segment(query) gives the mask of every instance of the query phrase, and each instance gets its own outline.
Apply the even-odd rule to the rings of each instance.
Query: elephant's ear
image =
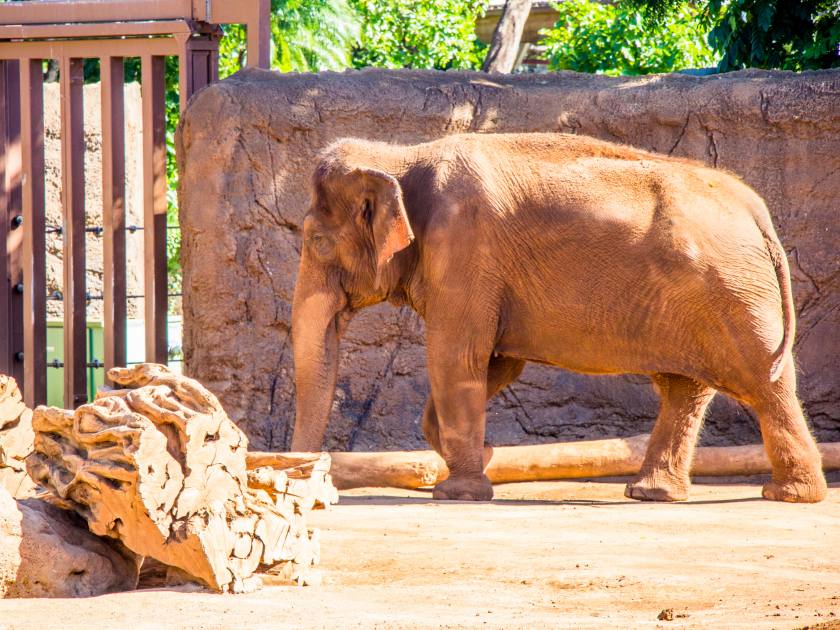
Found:
[[[381,171],[370,169],[359,169],[359,175],[365,179],[365,198],[362,205],[363,219],[369,224],[373,237],[376,256],[376,286],[379,287],[383,269],[395,254],[409,246],[414,237],[403,202],[401,186],[394,177]]]

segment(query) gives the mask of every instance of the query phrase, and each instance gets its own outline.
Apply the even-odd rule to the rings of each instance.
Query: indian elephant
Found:
[[[293,300],[292,327],[297,401],[292,450],[319,450],[325,433],[336,383],[339,339],[356,310],[384,301],[413,308],[425,320],[430,397],[424,412],[423,429],[428,442],[446,460],[451,476],[433,489],[435,499],[488,500],[494,495],[482,462],[486,401],[519,376],[527,360],[589,374],[648,374],[660,397],[660,409],[640,473],[624,492],[633,499],[673,501],[687,498],[691,460],[706,407],[717,390],[747,404],[756,414],[773,473],[762,494],[767,499],[816,503],[827,494],[820,457],[797,398],[793,349],[795,317],[788,263],[762,198],[734,175],[699,164],[574,134],[463,134],[409,147],[344,138],[323,151],[314,171],[312,204],[303,224],[301,261]]]

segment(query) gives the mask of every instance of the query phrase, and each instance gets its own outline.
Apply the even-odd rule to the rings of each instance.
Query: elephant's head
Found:
[[[316,167],[313,179],[312,203],[304,222],[300,268],[294,294],[292,317],[296,396],[296,421],[291,447],[295,451],[314,451],[320,449],[330,413],[336,382],[339,338],[355,310],[385,300],[394,276],[389,264],[394,255],[408,246],[414,238],[405,209],[400,184],[393,175],[352,157],[345,144],[341,143],[326,151]]]

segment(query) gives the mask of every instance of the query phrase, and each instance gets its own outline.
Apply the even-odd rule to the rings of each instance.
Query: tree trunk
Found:
[[[506,0],[502,14],[494,32],[491,44],[482,68],[483,72],[512,73],[517,56],[523,31],[531,8],[531,0]]]

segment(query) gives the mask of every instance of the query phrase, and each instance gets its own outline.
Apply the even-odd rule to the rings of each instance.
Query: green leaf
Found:
[[[664,14],[656,21],[645,20],[642,13],[634,9],[634,2],[622,2],[603,4],[595,0],[568,0],[556,5],[558,18],[554,28],[544,30],[540,44],[545,46],[545,56],[552,70],[565,69],[614,75],[634,75],[652,72],[666,72],[691,67],[708,67],[718,61],[708,42],[708,19],[696,6],[674,1],[680,7],[674,18]]]
[[[417,2],[406,0],[351,0],[352,5],[360,15],[362,23],[359,41],[353,50],[352,62],[355,67],[374,66],[448,69],[453,68],[474,69],[480,66],[484,56],[484,47],[477,39],[475,32],[475,20],[486,11],[487,1],[469,2],[462,0],[421,0]]]

